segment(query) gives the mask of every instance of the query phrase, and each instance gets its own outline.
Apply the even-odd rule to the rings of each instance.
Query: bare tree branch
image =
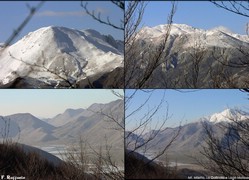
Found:
[[[125,58],[125,87],[132,88],[142,88],[146,87],[146,83],[152,79],[153,72],[162,64],[162,59],[164,56],[166,51],[168,39],[170,33],[172,21],[174,15],[176,10],[176,5],[173,1],[171,11],[168,17],[167,26],[165,26],[165,33],[163,39],[159,45],[155,47],[153,42],[148,45],[148,47],[143,47],[143,51],[141,51],[141,43],[137,39],[138,32],[138,28],[141,22],[144,10],[145,10],[145,6],[142,2],[132,1],[127,5],[125,16],[125,47],[126,51]]]
[[[124,30],[124,27],[123,20],[120,20],[121,24],[119,25],[117,25],[110,21],[109,16],[107,16],[106,20],[104,20],[101,18],[101,14],[100,11],[97,15],[96,12],[93,10],[91,13],[88,8],[88,3],[83,3],[83,1],[81,1],[81,7],[84,8],[84,9],[88,15],[92,17],[95,20],[101,23],[109,26],[119,30]],[[123,11],[124,11],[124,1],[110,1],[114,4],[120,9]]]
[[[29,9],[29,14],[24,20],[17,28],[12,34],[6,41],[4,45],[3,49],[1,49],[0,56],[6,48],[7,47],[8,47],[19,34],[22,30],[28,23],[30,20],[39,9],[41,8],[45,1],[41,1],[37,6],[33,7],[30,7],[28,4],[27,6]]]
[[[249,2],[248,0],[244,1],[217,1],[211,0],[211,2],[217,6],[217,7],[222,8],[233,13],[246,17],[249,17]]]

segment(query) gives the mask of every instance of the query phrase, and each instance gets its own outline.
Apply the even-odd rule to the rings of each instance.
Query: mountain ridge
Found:
[[[89,113],[88,110],[79,108],[72,111],[70,108],[65,110],[60,116],[65,115],[59,120],[65,120],[65,123],[61,124],[51,122],[53,121],[57,121],[58,117],[59,116],[55,116],[55,119],[47,119],[43,121],[29,113],[19,113],[11,115],[5,116],[0,116],[0,126],[8,128],[9,126],[8,134],[13,140],[17,140],[19,142],[31,145],[50,144],[63,144],[68,143],[77,142],[80,136],[84,137],[89,143],[98,144],[101,142],[105,143],[105,135],[108,139],[108,143],[122,145],[122,131],[113,130],[117,127],[115,123],[111,123],[105,114],[107,115],[110,113],[119,123],[123,123],[123,100],[119,99],[105,104],[99,104],[103,110],[101,114],[99,111],[100,107],[95,106],[96,110]],[[70,115],[64,112],[77,112],[70,114],[73,116],[67,116]]]
[[[54,26],[48,26],[29,33],[17,42],[7,48],[1,55],[0,67],[1,71],[0,76],[0,80],[1,84],[5,84],[9,83],[18,77],[26,77],[34,78],[40,81],[50,84],[62,81],[65,77],[69,82],[74,83],[86,79],[86,77],[94,76],[98,74],[102,74],[109,73],[119,67],[123,67],[123,51],[119,41],[110,36],[101,35],[100,33],[94,30],[77,30],[64,27]],[[34,66],[32,70],[32,65]]]
[[[214,33],[221,32],[231,36],[247,43],[249,43],[249,39],[247,35],[243,35],[235,33],[234,33],[230,30],[227,28],[223,26],[220,26],[216,27],[206,30],[200,28],[196,28],[186,24],[172,24],[171,27],[170,35],[174,35],[191,34],[198,34],[202,33],[206,35],[205,36],[211,35]],[[141,29],[141,32],[145,31],[150,35],[154,34],[155,36],[153,37],[155,37],[166,32],[168,25],[169,24],[163,24],[152,27],[149,27],[147,26]],[[154,32],[158,32],[158,34],[156,33]],[[153,31],[154,30],[156,31]],[[150,31],[152,32],[149,32]]]
[[[156,56],[151,56],[156,53],[157,53],[161,46],[164,48],[161,56],[157,60],[159,65],[153,69],[153,72],[150,77],[142,86],[146,88],[171,88],[175,89],[196,88],[244,88],[247,84],[247,76],[248,72],[246,64],[248,57],[247,52],[249,48],[249,36],[245,35],[234,34],[223,28],[219,27],[208,30],[199,29],[183,24],[172,24],[168,32],[167,24],[153,27],[145,27],[136,33],[134,42],[126,54],[127,59],[133,58],[134,63],[128,69],[126,75],[133,80],[128,81],[127,88],[136,88],[132,81],[143,78],[142,75],[146,73],[145,68],[156,60]],[[136,67],[136,74],[132,69]],[[167,39],[164,38],[167,33]],[[162,41],[166,39],[166,43]]]
[[[234,122],[226,119],[225,115],[231,115],[230,112],[234,113],[232,117],[237,119],[235,120],[242,121],[249,120],[249,113],[242,111],[234,109],[228,109],[228,108],[218,113],[215,113],[205,117],[199,118],[198,120],[182,125],[178,127],[168,128],[166,130],[160,131],[156,130],[152,130],[142,135],[138,135],[134,133],[128,138],[126,144],[127,142],[132,150],[134,143],[138,145],[144,143],[148,138],[146,137],[154,137],[153,135],[154,131],[157,135],[153,140],[148,143],[147,147],[151,147],[151,150],[155,151],[160,149],[169,143],[174,137],[179,130],[179,134],[174,141],[170,147],[169,151],[172,155],[175,152],[185,153],[189,155],[189,153],[199,153],[203,146],[205,146],[206,130],[206,126],[211,128],[214,135],[220,137],[224,139],[226,135],[228,130],[224,129],[224,127],[229,127],[229,124]],[[215,121],[211,118],[215,116],[220,118]],[[129,133],[127,130],[125,134]],[[218,116],[222,114],[224,116]],[[244,117],[242,118],[236,118],[238,117]]]

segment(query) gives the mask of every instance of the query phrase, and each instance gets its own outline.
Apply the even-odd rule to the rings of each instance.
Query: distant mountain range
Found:
[[[8,136],[17,141],[21,143],[32,145],[65,145],[68,143],[78,142],[81,135],[83,140],[86,140],[93,145],[105,145],[106,139],[111,145],[122,147],[123,145],[123,129],[117,130],[117,124],[106,116],[112,116],[116,121],[122,125],[124,124],[123,120],[124,113],[123,100],[117,100],[106,104],[92,104],[89,108],[85,109],[68,109],[63,113],[56,116],[50,119],[42,120],[28,113],[20,113],[7,116],[1,116],[0,121],[1,133],[4,133],[4,127],[7,127]]]
[[[177,45],[181,45],[178,43],[182,43],[181,47],[185,49],[190,48],[197,43],[204,47],[208,47],[206,46],[213,47],[213,46],[220,47],[226,47],[224,48],[231,47],[236,47],[236,45],[244,45],[248,46],[249,44],[249,39],[247,35],[244,35],[236,34],[232,32],[228,29],[222,26],[214,28],[209,30],[205,30],[197,28],[184,24],[172,24],[170,32],[170,41],[174,41],[172,45],[172,46]],[[167,24],[165,25],[160,25],[153,27],[144,27],[140,32],[138,36],[139,39],[143,39],[145,41],[158,40],[159,42],[159,37],[161,37],[166,32],[167,28]]]
[[[180,127],[180,133],[172,144],[167,152],[171,153],[180,154],[185,154],[189,155],[198,154],[203,145],[205,147],[205,139],[206,135],[205,128],[202,123],[208,124],[208,127],[212,128],[215,136],[221,137],[225,138],[227,129],[222,128],[218,127],[223,124],[224,125],[228,123],[232,123],[231,119],[235,119],[239,121],[249,121],[249,113],[242,111],[239,112],[235,110],[231,109],[225,109],[224,111],[205,117],[200,118],[196,121],[183,125],[179,127],[171,128],[170,127],[163,131],[153,130],[146,133],[141,136],[132,133],[126,141],[126,144],[129,143],[132,150],[135,141],[138,146],[146,141],[154,133],[158,133],[156,137],[151,141],[147,144],[147,148],[151,147],[150,151],[154,151],[156,152],[161,148],[165,147],[172,139],[176,134]],[[129,133],[127,130],[126,135]]]
[[[124,48],[123,41],[116,40],[110,35],[102,35],[93,29],[81,30],[72,29],[64,27],[50,26],[48,27],[44,27],[30,33],[14,44],[6,48],[4,52],[0,52],[0,84],[4,87],[32,88],[39,87],[66,87],[76,83],[80,87],[96,86],[97,87],[119,87],[120,79],[122,79],[123,75],[119,70],[123,68]],[[109,75],[114,74],[116,75],[115,79]],[[14,82],[18,77],[20,82]]]
[[[226,66],[221,66],[221,62],[229,64],[240,63],[241,58],[245,62],[249,62],[249,58],[247,53],[249,48],[249,39],[248,35],[242,35],[233,33],[225,27],[219,27],[208,30],[199,29],[185,24],[172,24],[170,32],[167,41],[165,50],[160,61],[160,64],[153,73],[151,79],[143,86],[150,88],[193,88],[193,73],[195,73],[194,62],[199,62],[198,80],[195,85],[199,88],[228,87],[244,87],[247,80],[248,69],[244,68],[234,68]],[[167,31],[168,24],[151,27],[143,27],[138,33],[136,37],[136,42],[135,46],[138,53],[132,54],[131,57],[127,53],[127,57],[134,58],[138,64],[139,70],[135,71],[143,71],[144,65],[149,64],[145,61],[151,61],[153,53],[162,41]],[[232,82],[225,81],[229,78],[233,80]],[[223,76],[227,76],[226,80]],[[219,80],[219,82],[214,82]]]

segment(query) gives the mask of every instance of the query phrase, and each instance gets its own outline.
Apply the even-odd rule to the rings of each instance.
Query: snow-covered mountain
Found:
[[[199,153],[200,149],[205,146],[206,132],[206,126],[212,129],[213,135],[217,137],[221,137],[221,139],[227,138],[228,132],[230,127],[228,123],[234,123],[226,117],[233,118],[237,118],[234,120],[243,121],[248,124],[249,120],[249,113],[242,111],[238,111],[234,109],[226,109],[219,113],[215,113],[209,116],[199,118],[199,119],[190,123],[183,125],[179,127],[171,128],[170,127],[165,130],[161,131],[157,131],[153,130],[142,135],[138,136],[133,133],[125,140],[129,145],[130,149],[134,148],[134,142],[137,146],[147,141],[149,137],[153,137],[153,133],[158,132],[157,136],[151,141],[147,145],[146,147],[153,151],[156,151],[160,149],[165,147],[165,145],[169,144],[179,130],[180,127],[180,131],[179,134],[170,147],[168,152],[175,155],[177,154],[181,155],[182,154],[186,154],[190,155],[192,154]],[[237,135],[240,134],[234,129],[233,129]],[[126,136],[127,134],[130,132],[126,132]]]
[[[230,66],[222,66],[222,63],[232,64],[239,63],[243,60],[245,62],[249,62],[247,54],[249,47],[249,36],[234,33],[224,27],[219,27],[208,30],[199,29],[185,24],[172,24],[163,54],[160,56],[159,65],[153,72],[149,80],[143,85],[147,88],[212,88],[217,87],[221,88],[236,87],[241,88],[245,86],[247,79],[248,70],[245,68],[234,68]],[[133,58],[136,63],[135,74],[131,69],[132,77],[131,84],[125,85],[130,88],[135,88],[132,83],[132,79],[139,79],[143,78],[144,68],[152,62],[155,53],[164,39],[169,25],[166,24],[153,27],[145,27],[140,30],[136,36],[136,40],[133,47],[126,55],[128,59]],[[194,70],[196,61],[198,64],[198,69]],[[129,73],[127,73],[127,79],[129,79]],[[232,80],[232,86],[228,79]]]
[[[77,30],[64,27],[50,26],[42,28],[30,33],[17,42],[6,49],[0,56],[0,80],[1,84],[8,84],[18,77],[28,77],[55,86],[62,82],[72,84],[96,75],[100,76],[113,71],[117,68],[123,68],[123,42],[116,40],[111,36],[102,35],[98,32],[90,29],[84,30]]]
[[[172,24],[170,32],[170,38],[172,41],[176,41],[184,36],[188,39],[187,40],[186,43],[181,47],[186,48],[192,47],[196,42],[197,42],[201,44],[203,46],[207,46],[226,47],[234,47],[236,43],[238,46],[242,43],[249,45],[249,39],[247,35],[244,35],[236,34],[232,32],[228,29],[222,26],[208,30],[199,29],[185,24]],[[153,27],[144,27],[140,32],[138,38],[142,38],[145,40],[156,42],[166,33],[168,24],[164,25],[160,25]]]
[[[243,111],[239,111],[232,109],[225,109],[225,110],[219,113],[216,113],[212,115],[209,118],[208,116],[208,121],[212,122],[213,123],[228,122],[232,122],[233,119],[240,121],[242,121],[248,119],[249,119],[249,114]]]

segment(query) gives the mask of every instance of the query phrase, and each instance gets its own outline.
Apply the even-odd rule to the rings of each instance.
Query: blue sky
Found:
[[[110,90],[101,89],[97,90],[92,90],[84,89],[86,90],[78,89],[72,90],[60,89],[52,90],[46,89],[42,90],[36,89],[35,90],[29,89],[20,89],[16,90],[6,89],[2,89],[0,95],[1,102],[0,105],[0,115],[8,115],[16,113],[30,113],[36,116],[41,117],[52,117],[60,113],[63,113],[66,109],[71,108],[75,109],[80,108],[86,108],[94,103],[107,103],[112,101],[118,99]],[[124,90],[115,90],[122,94]]]
[[[47,0],[37,13],[23,30],[17,39],[19,39],[28,33],[42,27],[51,25],[62,26],[78,29],[87,29],[89,28],[97,30],[103,34],[109,34],[113,35],[116,39],[123,39],[123,32],[97,22],[87,15],[84,10],[80,5],[80,1],[58,1],[48,2]],[[2,2],[1,0],[0,5],[0,42],[4,42],[25,18],[28,15],[29,11],[26,5],[35,6],[40,2],[37,1],[31,2],[21,1],[23,2],[12,1],[8,2],[6,1]],[[110,2],[106,1],[106,2],[97,1],[95,2],[89,2],[88,5],[90,11],[94,10],[101,13],[104,20],[109,16],[111,21],[115,24],[120,25],[120,19],[123,19],[123,13],[120,9],[115,6]]]
[[[136,119],[137,119],[146,113],[149,107],[151,108],[158,104],[165,93],[165,99],[166,101],[161,108],[154,117],[153,123],[159,122],[163,117],[168,105],[170,118],[167,123],[167,126],[178,126],[180,122],[184,123],[194,121],[201,117],[210,115],[214,113],[220,112],[228,108],[236,108],[234,107],[249,108],[249,102],[247,94],[240,91],[236,89],[217,89],[195,90],[187,90],[183,91],[171,90],[162,90],[158,89],[158,90],[153,91],[151,98],[144,108],[141,109],[139,113],[131,117],[125,122],[128,122],[127,128],[133,127]],[[126,112],[126,116],[133,110],[137,108],[148,96],[148,94],[139,90],[133,100],[131,105]],[[133,92],[133,90],[126,90],[125,92],[126,96]]]
[[[220,26],[224,26],[236,33],[245,34],[245,29],[246,25],[249,21],[248,18],[229,12],[223,9],[217,7],[209,1],[178,1],[177,6],[177,10],[175,15],[173,19],[173,23],[190,25],[197,28],[206,29],[211,29]],[[171,2],[156,1],[154,2],[151,1],[147,4],[143,19],[143,25],[152,27],[161,24],[167,24],[167,15],[169,14],[171,6]]]

